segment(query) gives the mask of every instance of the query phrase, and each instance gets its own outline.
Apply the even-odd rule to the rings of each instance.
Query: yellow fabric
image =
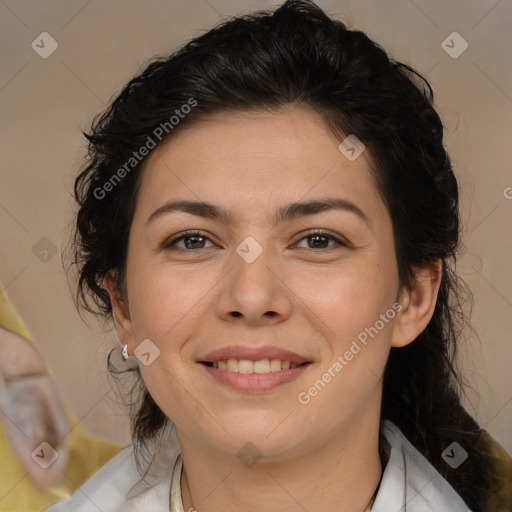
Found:
[[[32,338],[25,325],[8,300],[3,290],[0,287],[0,326],[5,328],[22,336],[32,342]]]
[[[110,459],[120,451],[122,445],[110,442],[90,435],[78,424],[76,419],[66,407],[70,428],[70,432],[66,439],[66,443],[69,453],[69,460],[63,477],[58,487],[46,492],[41,491],[32,485],[25,472],[19,464],[5,436],[4,430],[0,422],[0,512],[39,512],[51,504],[70,496],[76,490],[93,474]],[[17,314],[7,299],[4,292],[0,288],[0,326],[21,335],[30,341],[33,341],[21,318]]]
[[[119,452],[122,446],[92,436],[83,430],[70,413],[67,414],[71,426],[76,425],[67,438],[66,445],[69,451],[69,460],[63,477],[58,487],[45,492],[38,489],[32,485],[25,472],[20,466],[5,437],[2,426],[0,424],[0,450],[1,456],[0,479],[0,512],[39,512],[51,504],[68,497],[74,492],[93,474],[110,459]]]

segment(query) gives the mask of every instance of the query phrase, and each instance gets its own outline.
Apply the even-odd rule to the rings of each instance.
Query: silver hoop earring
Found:
[[[127,349],[127,345],[124,345],[122,348],[122,352],[121,352],[123,360],[127,360],[129,357],[129,355]]]

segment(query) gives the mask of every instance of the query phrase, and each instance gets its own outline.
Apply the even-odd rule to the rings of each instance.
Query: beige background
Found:
[[[178,45],[212,27],[221,18],[261,8],[273,8],[281,2],[224,0],[90,1],[1,0],[0,7],[1,68],[0,75],[1,156],[0,187],[0,281],[27,324],[54,373],[65,400],[87,429],[112,439],[127,441],[129,425],[122,409],[110,400],[112,393],[105,369],[105,355],[114,342],[108,332],[104,335],[93,320],[86,326],[76,313],[60,259],[61,246],[68,236],[73,206],[70,194],[73,179],[85,149],[80,129],[87,129],[94,115],[104,109],[110,98],[152,55],[169,53]],[[510,271],[512,248],[511,225],[512,188],[510,128],[512,119],[512,70],[509,50],[512,46],[512,3],[506,0],[422,0],[342,0],[317,2],[322,7],[351,26],[363,30],[399,60],[410,64],[428,77],[435,90],[437,106],[448,130],[446,140],[461,187],[465,253],[459,270],[474,292],[473,332],[460,350],[470,386],[468,406],[478,419],[512,454],[512,275]],[[40,33],[47,32],[58,42],[58,48],[47,60],[40,57],[30,46]],[[455,30],[470,44],[458,59],[451,58],[440,45]],[[45,236],[59,249],[45,264],[31,250]]]

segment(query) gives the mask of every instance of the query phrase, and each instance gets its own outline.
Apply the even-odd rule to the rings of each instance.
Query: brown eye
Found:
[[[169,249],[167,248],[176,247],[180,250],[185,250],[204,249],[208,247],[204,247],[205,241],[211,240],[201,232],[197,231],[190,231],[182,234],[170,240],[165,243],[164,248]],[[183,248],[176,245],[183,240],[184,244]]]
[[[305,240],[311,240],[311,243],[307,243],[308,246],[305,248],[316,249],[326,249],[338,246],[343,246],[347,247],[348,245],[346,242],[334,236],[329,233],[323,231],[319,231],[310,233],[303,237],[300,241]],[[330,240],[335,244],[329,245]]]

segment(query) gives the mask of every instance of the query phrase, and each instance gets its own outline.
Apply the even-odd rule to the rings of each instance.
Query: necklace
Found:
[[[188,480],[186,476],[186,474],[182,468],[182,478],[184,478],[186,485],[187,490],[188,498],[190,501],[191,506],[188,510],[187,508],[187,512],[197,512],[195,508],[193,503],[191,494],[190,489],[188,484]]]

